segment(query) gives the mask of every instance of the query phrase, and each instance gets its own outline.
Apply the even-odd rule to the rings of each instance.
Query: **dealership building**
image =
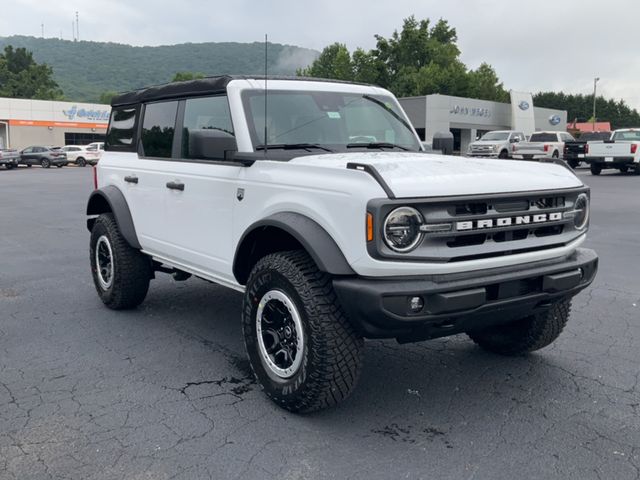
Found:
[[[469,144],[485,132],[493,130],[520,130],[527,136],[536,131],[566,131],[567,119],[567,111],[534,107],[531,93],[511,92],[511,103],[503,103],[436,94],[424,96],[400,98],[400,103],[407,114],[422,140],[431,141],[435,133],[451,132],[454,137],[454,151],[466,152]]]
[[[0,98],[0,148],[14,148],[19,150],[32,145],[48,146],[81,145],[104,140],[109,118],[111,107],[107,105],[72,102],[66,102],[4,98]]]

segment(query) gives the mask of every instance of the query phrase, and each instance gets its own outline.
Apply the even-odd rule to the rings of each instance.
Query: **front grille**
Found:
[[[555,194],[515,194],[510,196],[500,195],[459,199],[454,201],[440,200],[411,203],[422,215],[426,225],[451,224],[451,229],[438,232],[425,232],[421,244],[409,254],[398,254],[390,250],[382,241],[378,243],[378,252],[384,257],[401,258],[407,260],[424,260],[442,262],[456,262],[475,259],[497,257],[554,248],[565,245],[585,233],[576,229],[571,218],[565,218],[564,213],[573,210],[577,197],[584,189],[577,189]],[[389,205],[380,212],[382,216],[395,206]]]
[[[471,152],[474,153],[492,153],[493,151],[493,146],[489,145],[472,145],[471,148]]]

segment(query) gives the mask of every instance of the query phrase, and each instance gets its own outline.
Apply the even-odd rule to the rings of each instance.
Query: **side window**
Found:
[[[137,112],[137,108],[133,107],[128,107],[124,108],[114,108],[111,113],[106,139],[107,148],[110,150],[135,151],[135,147],[134,143]]]
[[[144,156],[148,157],[171,158],[178,102],[172,101],[170,102],[162,102],[147,104],[145,108],[142,129],[141,138]]]
[[[189,159],[207,158],[224,160],[226,151],[235,150],[235,143],[233,127],[227,97],[223,96],[186,99],[182,135],[182,157]]]
[[[25,149],[24,148],[23,153],[27,154],[28,153],[32,153],[33,149],[32,147],[29,147]]]

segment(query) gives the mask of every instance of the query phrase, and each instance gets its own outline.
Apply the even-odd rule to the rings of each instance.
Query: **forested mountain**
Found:
[[[109,91],[123,91],[171,81],[175,74],[182,71],[199,72],[207,75],[226,74],[258,74],[264,72],[264,43],[189,43],[165,46],[147,47],[137,47],[121,44],[84,41],[75,42],[66,40],[20,36],[0,37],[0,51],[7,45],[23,47],[32,52],[37,63],[45,63],[52,67],[55,81],[59,84],[65,98],[74,101],[97,101],[102,93]],[[297,69],[306,67],[319,55],[316,51],[292,46],[270,43],[268,51],[269,74],[294,75]]]

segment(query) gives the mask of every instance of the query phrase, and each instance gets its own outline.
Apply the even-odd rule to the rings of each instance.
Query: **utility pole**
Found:
[[[596,115],[596,97],[597,83],[600,79],[599,77],[595,77],[594,79],[594,83],[593,104],[593,114],[592,121],[593,119],[592,127],[592,131],[596,132],[595,131]]]
[[[41,35],[43,39],[44,37],[44,23],[42,23],[41,26]]]
[[[75,12],[76,20],[76,37],[78,41],[80,40],[79,29],[79,20],[78,11]]]

